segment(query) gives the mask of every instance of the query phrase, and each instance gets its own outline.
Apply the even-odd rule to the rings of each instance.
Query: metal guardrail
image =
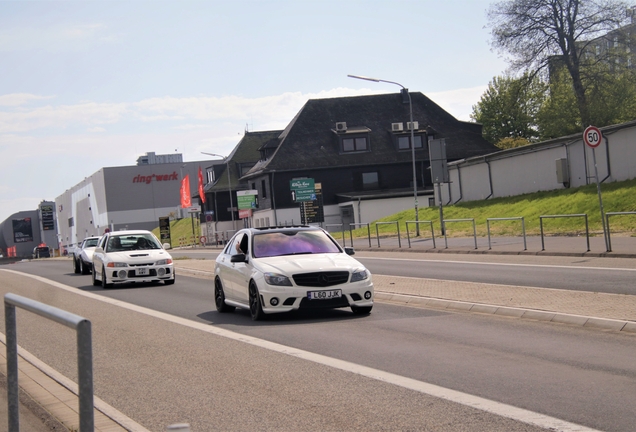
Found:
[[[397,228],[397,232],[398,242],[399,248],[401,248],[401,242],[400,235],[399,222],[395,221],[396,222],[377,222],[376,225],[376,235],[377,239],[378,247],[380,247],[380,239],[379,234],[378,225],[387,224],[395,224]]]
[[[77,360],[78,366],[79,408],[80,432],[92,432],[94,428],[93,368],[91,322],[82,317],[54,307],[8,292],[4,298],[5,312],[6,349],[7,369],[8,425],[10,431],[19,432],[19,397],[16,306],[76,330],[77,334]]]
[[[445,227],[447,222],[472,222],[473,228],[473,232],[475,247],[475,249],[478,249],[477,245],[476,230],[475,219],[473,218],[469,218],[465,219],[444,219],[441,224]],[[445,246],[446,250],[448,248],[447,239],[447,229],[444,229]]]
[[[543,218],[557,218],[578,217],[584,217],[585,221],[586,232],[587,248],[588,253],[590,250],[589,229],[588,218],[587,214],[570,214],[568,215],[542,215],[539,217],[540,221],[540,230],[542,250],[543,251],[545,250],[544,241]]]
[[[349,226],[351,245],[353,247],[352,227],[357,226],[365,226],[367,227],[368,235],[369,248],[371,248],[371,241],[370,228],[370,224],[368,223],[350,223]]]
[[[341,227],[342,235],[343,247],[346,247],[346,241],[344,228],[344,224],[340,223],[342,224],[325,224],[325,228],[330,227]],[[352,245],[353,247],[353,244]]]
[[[524,249],[522,250],[527,250],[527,246],[525,226],[525,222],[523,217],[512,217],[508,218],[486,218],[487,226],[488,240],[489,250],[492,249],[491,244],[490,225],[490,221],[521,220],[524,245]]]
[[[608,248],[607,252],[611,252],[612,251],[611,242],[611,232],[610,228],[609,219],[610,216],[627,215],[636,215],[636,212],[608,212],[604,215],[606,216],[607,234],[608,244]]]
[[[406,226],[407,236],[409,247],[410,249],[411,247],[410,235],[409,228],[409,224],[412,223],[417,225],[415,226],[419,226],[419,224],[430,224],[432,240],[433,242],[433,247],[436,248],[435,238],[434,233],[433,226],[433,222],[431,221],[406,221]]]

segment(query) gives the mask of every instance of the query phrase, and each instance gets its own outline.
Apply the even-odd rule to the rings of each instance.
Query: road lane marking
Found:
[[[572,266],[556,265],[534,264],[499,263],[462,261],[444,260],[429,260],[423,259],[401,258],[373,257],[365,257],[359,256],[355,258],[360,261],[367,259],[371,260],[392,261],[409,261],[433,263],[462,264],[484,265],[495,266],[529,267],[547,268],[585,270],[597,270],[620,271],[636,272],[636,269],[622,268],[592,267]]]
[[[567,432],[582,431],[597,431],[590,428],[556,418],[491,400],[380,370],[310,352],[212,326],[132,304],[86,292],[70,286],[38,276],[13,270],[0,269],[7,272],[31,278],[66,291],[167,321],[254,346],[362,376],[456,403],[517,421],[551,430],[555,430]]]

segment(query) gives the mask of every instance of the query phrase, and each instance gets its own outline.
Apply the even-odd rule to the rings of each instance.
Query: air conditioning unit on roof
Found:
[[[345,131],[347,130],[347,126],[346,122],[336,122],[336,131]]]
[[[403,123],[399,122],[401,123],[392,123],[391,126],[391,130],[395,132],[398,131],[403,131]]]
[[[414,130],[418,130],[419,128],[419,123],[416,121],[412,122],[414,123],[408,122],[407,123],[407,129],[409,130],[413,129]]]

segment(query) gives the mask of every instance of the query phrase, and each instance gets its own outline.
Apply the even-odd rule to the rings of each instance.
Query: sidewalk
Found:
[[[491,254],[554,256],[581,256],[619,258],[636,258],[636,237],[622,236],[610,236],[611,252],[607,251],[605,240],[603,236],[594,236],[589,238],[589,249],[588,240],[585,236],[544,236],[543,241],[540,236],[514,237],[491,237],[489,242],[488,237],[465,237],[457,238],[431,237],[430,232],[421,231],[421,237],[401,235],[399,239],[397,237],[377,238],[376,234],[372,232],[370,237],[353,239],[353,247],[357,250],[379,250],[409,252],[446,253]],[[352,246],[352,240],[346,234],[343,242],[343,236],[334,237],[341,245]]]
[[[492,314],[520,319],[538,320],[636,334],[636,296],[500,285],[373,275],[377,302],[387,302],[417,307],[435,308],[457,311]],[[591,238],[588,252],[585,238],[546,238],[543,251],[540,239],[528,237],[525,251],[522,238],[491,239],[491,250],[487,239],[477,238],[477,250],[473,238],[448,239],[448,249],[444,237],[437,239],[435,248],[431,238],[411,239],[411,249],[405,239],[390,239],[380,239],[381,246],[377,247],[377,239],[372,238],[371,248],[367,239],[354,239],[354,246],[357,251],[380,251],[388,253],[402,252],[437,253],[525,254],[550,256],[561,255],[599,257],[636,258],[636,237],[618,237],[612,240],[613,252],[605,252],[604,238]],[[45,374],[46,365],[38,364],[38,360],[25,355],[20,361],[20,385],[33,401],[27,408],[21,401],[21,429],[35,432],[61,430],[59,420],[67,427],[78,429],[77,396],[71,390],[73,386],[50,371]],[[175,263],[177,273],[212,280],[214,273],[214,259],[177,259]],[[96,431],[145,430],[141,427],[123,427],[118,413],[103,407],[96,400],[95,419]],[[6,372],[5,348],[0,344],[0,373]],[[7,423],[6,411],[0,411],[0,431],[5,430]],[[6,390],[0,387],[0,404],[7,405]],[[48,424],[33,424],[39,418],[48,418]]]

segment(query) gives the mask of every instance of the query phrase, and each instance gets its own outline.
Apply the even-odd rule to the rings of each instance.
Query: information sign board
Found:
[[[292,196],[293,201],[297,202],[312,201],[316,200],[315,184],[313,178],[306,178],[304,179],[296,179],[290,181],[290,188]]]

